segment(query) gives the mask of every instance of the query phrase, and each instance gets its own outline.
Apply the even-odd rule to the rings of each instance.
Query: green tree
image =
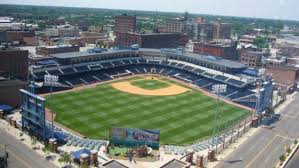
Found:
[[[67,164],[71,165],[72,159],[70,154],[66,152],[63,152],[63,154],[62,152],[58,161],[61,163]]]
[[[268,42],[266,37],[263,37],[259,36],[254,40],[254,44],[259,48],[269,48]]]
[[[279,158],[281,163],[285,161],[285,155],[283,153]]]

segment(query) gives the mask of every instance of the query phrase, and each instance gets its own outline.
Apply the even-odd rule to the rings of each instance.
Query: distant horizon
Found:
[[[44,7],[57,7],[74,8],[78,8],[95,9],[100,9],[117,10],[132,11],[136,11],[155,12],[172,13],[184,14],[186,12],[190,13],[188,14],[201,15],[215,16],[224,17],[230,17],[241,18],[258,19],[272,20],[289,21],[295,21],[299,22],[299,18],[298,20],[294,19],[284,19],[268,18],[248,16],[244,16],[230,15],[210,14],[206,13],[195,13],[187,11],[178,12],[174,11],[168,11],[150,10],[128,9],[121,9],[109,8],[91,7],[85,7],[69,6],[65,6],[47,5],[40,5],[22,4],[4,4],[0,2],[0,5],[10,5],[23,6],[27,6]]]
[[[64,7],[86,8],[107,9],[116,10],[149,11],[153,11],[177,13],[182,13],[186,11],[193,14],[204,15],[224,16],[252,18],[265,19],[280,20],[299,21],[299,15],[296,15],[294,11],[299,11],[299,2],[296,2],[296,0],[255,0],[240,2],[236,0],[214,0],[210,1],[200,0],[186,0],[183,2],[180,0],[162,0],[164,1],[152,0],[151,2],[139,0],[127,0],[118,2],[115,0],[106,1],[102,0],[84,0],[86,1],[78,0],[54,0],[50,1],[44,0],[26,0],[25,2],[22,0],[16,0],[12,2],[7,0],[2,0],[0,4],[13,5],[24,5],[41,6]],[[172,5],[170,7],[169,2],[171,1]],[[253,3],[256,1],[258,3]]]

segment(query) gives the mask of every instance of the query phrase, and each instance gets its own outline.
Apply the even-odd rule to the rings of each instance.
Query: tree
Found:
[[[291,152],[291,150],[289,146],[286,150],[286,151],[289,155]]]
[[[266,37],[263,37],[259,36],[255,38],[257,39],[254,40],[254,44],[259,48],[269,48],[269,45]]]
[[[294,142],[295,146],[298,142],[297,138]]]
[[[69,153],[65,152],[63,152],[63,154],[62,152],[58,161],[62,163],[63,161],[64,164],[68,164],[71,165],[72,159],[71,160],[71,155]]]
[[[283,153],[279,158],[281,163],[285,161],[285,155]]]

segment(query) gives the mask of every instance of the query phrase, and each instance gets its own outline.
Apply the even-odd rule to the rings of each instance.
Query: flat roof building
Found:
[[[48,56],[52,54],[64,53],[71,52],[78,52],[80,51],[80,47],[77,45],[61,45],[57,46],[48,46],[40,47],[36,47],[36,54],[44,56]]]
[[[179,46],[184,46],[187,41],[183,38],[185,36],[180,33],[143,33],[145,34],[139,33],[116,33],[116,35],[115,46],[122,47],[127,47],[132,45],[137,44],[142,48],[154,48],[158,49],[163,48],[175,48]]]
[[[215,42],[197,42],[193,43],[193,52],[196,53],[205,55],[209,55],[221,57],[221,58],[231,60],[238,60],[237,47],[237,43],[232,41],[233,42],[225,43],[219,42],[221,43]]]

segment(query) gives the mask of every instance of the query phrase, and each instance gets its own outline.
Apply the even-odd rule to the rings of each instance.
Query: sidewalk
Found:
[[[242,137],[238,138],[235,142],[228,146],[228,148],[227,148],[221,152],[222,153],[216,156],[218,157],[215,157],[219,160],[212,162],[208,162],[207,167],[209,168],[213,168],[217,166],[220,163],[227,157],[235,151],[235,149],[239,148],[246,140],[252,136],[258,131],[262,128],[259,127],[257,128],[250,128],[250,130],[243,134]]]
[[[9,123],[4,120],[0,119],[0,128],[8,133],[13,136],[21,142],[26,145],[31,149],[33,150],[40,155],[45,158],[50,155],[55,157],[54,158],[53,161],[51,158],[51,162],[58,167],[63,167],[64,165],[58,162],[59,156],[58,154],[53,153],[47,154],[42,151],[42,149],[44,146],[43,144],[37,141],[35,145],[33,146],[32,144],[31,137],[28,135],[24,133],[23,134],[21,137],[20,134],[23,133],[19,130],[15,128],[10,125],[9,124]],[[35,148],[35,149],[32,148],[36,147]]]
[[[209,168],[213,168],[217,166],[220,163],[227,157],[231,154],[240,146],[247,140],[252,136],[259,130],[261,129],[261,127],[255,128],[251,127],[246,133],[242,135],[242,137],[237,139],[235,142],[228,146],[228,148],[223,151],[222,152],[221,154],[217,155],[218,161],[212,162],[208,162],[207,167]],[[284,102],[275,109],[275,112],[279,114],[283,108],[284,109],[290,103],[294,100],[294,96],[298,93],[296,92],[291,95],[288,96],[286,101]]]

